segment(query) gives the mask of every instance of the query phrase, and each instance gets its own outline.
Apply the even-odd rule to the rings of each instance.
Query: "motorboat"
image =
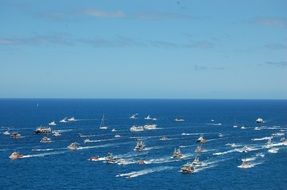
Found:
[[[61,133],[57,131],[53,131],[52,133],[54,134],[52,135],[56,137],[61,136]]]
[[[263,118],[260,118],[260,117],[256,119],[256,123],[260,124],[263,123],[264,123],[264,122]]]
[[[196,142],[201,143],[205,143],[206,141],[207,140],[202,137],[204,136],[200,136],[197,140]]]
[[[140,160],[139,159],[138,164],[146,164],[145,160]]]
[[[184,122],[185,120],[181,118],[175,118],[174,121],[177,122]]]
[[[36,134],[47,134],[52,132],[52,129],[49,127],[43,127],[41,126],[37,128],[36,129],[34,132]]]
[[[120,138],[121,136],[117,134],[118,135],[113,136],[116,138]]]
[[[180,150],[181,149],[177,148],[179,149],[175,148],[173,153],[172,156],[172,157],[176,159],[180,159],[184,156],[183,155]]]
[[[93,156],[88,159],[90,161],[98,161],[99,160],[99,156]]]
[[[222,135],[224,134],[220,133],[219,132],[218,137],[222,138],[224,136]]]
[[[107,128],[109,127],[105,126],[104,121],[104,116],[103,114],[99,128],[100,129],[104,130],[109,129]]]
[[[149,125],[145,125],[142,127],[146,130],[153,130],[157,129],[157,125],[156,124],[153,124]]]
[[[112,164],[116,163],[118,159],[113,156],[112,153],[108,153],[108,154],[105,158],[106,163],[111,164]]]
[[[61,120],[59,121],[62,123],[67,123],[68,121],[67,122],[67,117],[66,117]]]
[[[51,122],[47,125],[52,126],[56,126],[56,122],[54,121]]]
[[[93,141],[89,139],[85,139],[84,141],[85,145],[87,143],[93,142]]]
[[[148,115],[143,119],[148,120],[152,120],[153,118],[149,115]]]
[[[5,135],[10,135],[10,132],[7,130],[2,133]]]
[[[160,139],[162,141],[170,140],[165,136],[161,136]]]
[[[50,138],[46,137],[43,137],[40,142],[43,143],[51,143],[52,142]]]
[[[12,160],[17,160],[15,159],[23,158],[23,155],[17,152],[14,152],[8,157]]]
[[[112,132],[116,132],[117,130],[116,129],[112,129]]]
[[[192,165],[197,166],[203,165],[202,164],[198,157],[195,157],[195,158],[192,163]]]
[[[134,113],[131,117],[130,115],[130,119],[137,119],[138,113],[137,113],[135,115]]]
[[[22,137],[20,133],[16,132],[12,132],[10,136],[11,138],[16,139],[21,138]]]
[[[195,170],[195,169],[193,165],[189,163],[185,164],[181,167],[181,168],[180,172],[184,174],[189,174],[194,172]]]
[[[69,118],[66,120],[69,122],[73,122],[78,121],[73,117]]]
[[[134,149],[136,151],[143,151],[145,147],[145,146],[142,140],[137,140],[136,145]]]
[[[79,147],[79,143],[75,142],[73,143],[72,143],[68,146],[67,147],[68,149],[73,151],[78,149]]]
[[[140,132],[144,131],[144,127],[143,126],[139,126],[133,125],[130,129],[131,132]]]
[[[248,168],[252,167],[251,163],[249,161],[243,160],[241,165],[239,166],[238,167],[246,169],[247,168]]]
[[[203,151],[201,146],[197,146],[197,148],[195,150],[196,153],[201,153]]]

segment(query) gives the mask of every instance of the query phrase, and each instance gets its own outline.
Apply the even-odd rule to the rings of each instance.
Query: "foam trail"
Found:
[[[263,137],[261,138],[253,138],[252,141],[260,141],[269,140],[273,138],[271,137]]]
[[[42,157],[52,155],[62,154],[68,152],[66,151],[60,151],[56,152],[51,152],[47,153],[33,154],[29,155],[25,155],[21,158],[25,158],[38,157]]]
[[[174,168],[175,167],[165,166],[162,166],[158,167],[150,168],[138,171],[135,171],[127,173],[119,174],[115,176],[118,177],[132,178],[140,176],[145,175],[156,172],[158,172],[166,170],[170,170]]]
[[[229,150],[227,151],[214,153],[212,154],[218,156],[220,155],[223,155],[235,152],[237,150]]]
[[[47,151],[53,151],[55,149],[32,149],[32,151],[38,151],[36,152]]]

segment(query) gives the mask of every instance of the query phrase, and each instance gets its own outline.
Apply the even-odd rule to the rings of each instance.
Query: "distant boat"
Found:
[[[136,145],[134,149],[136,151],[143,151],[145,146],[142,140],[137,140]]]
[[[4,135],[10,135],[10,133],[7,129],[7,131],[3,132]]]
[[[56,122],[54,121],[51,122],[47,125],[52,126],[56,126]]]
[[[148,120],[152,120],[153,118],[149,115],[148,115],[143,119]]]
[[[176,149],[175,147],[173,154],[172,155],[173,158],[177,159],[181,159],[183,157],[183,153],[182,155],[180,148]]]
[[[162,141],[170,140],[165,136],[161,136],[160,139]]]
[[[51,131],[53,130],[49,127],[43,127],[41,126],[37,128],[36,129],[34,132],[36,134],[45,134],[53,132]]]
[[[116,129],[112,129],[112,132],[116,132],[117,130]]]
[[[188,163],[187,163],[185,164],[181,167],[181,168],[180,172],[184,174],[189,174],[194,172],[195,170],[195,169],[192,164]]]
[[[146,130],[151,130],[158,129],[156,127],[158,126],[156,124],[152,124],[150,125],[145,125],[142,127]]]
[[[264,123],[264,120],[263,119],[259,117],[259,118],[256,119],[256,123],[260,124]]]
[[[197,140],[196,142],[201,143],[205,143],[206,141],[207,140],[202,137],[204,136],[200,136]]]
[[[111,164],[112,164],[116,163],[118,159],[114,157],[112,153],[108,153],[108,154],[105,158],[106,163]]]
[[[69,122],[73,122],[78,121],[73,117],[69,118],[66,120]]]
[[[109,129],[107,128],[109,127],[105,126],[104,121],[104,116],[103,114],[99,128],[100,129],[104,130]]]
[[[243,160],[240,166],[237,167],[244,168],[244,169],[251,168],[252,167],[251,163],[249,161]]]
[[[16,139],[21,138],[22,137],[20,133],[16,132],[12,132],[10,136],[11,138]]]
[[[185,120],[181,118],[175,118],[174,121],[177,122],[184,122]]]
[[[51,143],[52,142],[50,138],[46,137],[43,137],[40,142],[43,143]]]
[[[90,161],[98,161],[99,160],[99,156],[93,156],[88,159]]]
[[[139,132],[144,131],[144,127],[143,126],[139,126],[133,125],[130,129],[131,132]]]
[[[138,113],[133,114],[131,117],[130,115],[130,119],[137,119]]]
[[[8,157],[12,160],[17,160],[15,159],[23,158],[23,155],[17,152],[14,152]]]
[[[66,117],[61,120],[59,121],[62,123],[67,123],[68,121],[67,122],[67,117]]]
[[[122,136],[118,135],[113,136],[116,138],[120,138]]]
[[[79,144],[75,142],[73,143],[72,143],[68,146],[67,147],[68,149],[73,151],[78,149],[79,148]]]
[[[57,131],[53,131],[52,133],[54,134],[52,135],[56,137],[61,136],[61,133]]]

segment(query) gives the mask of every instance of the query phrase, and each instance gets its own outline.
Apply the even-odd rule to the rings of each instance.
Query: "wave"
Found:
[[[158,167],[150,168],[138,171],[135,171],[127,173],[119,174],[115,176],[118,177],[132,178],[140,176],[145,175],[156,172],[160,172],[161,171],[174,169],[174,167],[168,166],[162,166]]]
[[[253,138],[252,141],[258,141],[269,140],[273,138],[271,137],[263,137],[261,138]]]

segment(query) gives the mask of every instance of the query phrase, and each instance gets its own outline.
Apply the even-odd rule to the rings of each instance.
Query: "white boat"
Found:
[[[43,137],[40,142],[43,143],[51,143],[52,142],[50,138],[46,137]]]
[[[93,156],[88,159],[90,161],[99,161],[99,156]]]
[[[148,120],[152,120],[153,118],[149,115],[148,115],[143,119]]]
[[[182,154],[180,149],[178,148],[177,150],[175,147],[173,154],[172,153],[172,158],[179,159],[181,159],[183,156],[183,154]]]
[[[130,115],[130,119],[137,119],[138,113],[137,113],[135,115],[134,113],[131,117]]]
[[[116,138],[120,138],[122,136],[118,135],[113,136]]]
[[[67,122],[67,117],[66,117],[61,120],[59,121],[62,123],[67,123],[68,121]]]
[[[238,128],[238,126],[237,125],[233,125],[233,128]]]
[[[89,139],[85,139],[84,142],[84,143],[88,143],[93,142],[93,141]]]
[[[69,122],[73,122],[78,121],[73,117],[69,118],[66,120]]]
[[[146,130],[153,130],[157,129],[157,125],[156,124],[153,124],[149,125],[145,125],[142,127]]]
[[[52,126],[56,126],[56,122],[54,121],[51,122],[47,125]]]
[[[40,126],[39,128],[38,126],[34,132],[36,134],[47,134],[52,132],[52,131],[51,127],[44,127]]]
[[[264,122],[263,118],[260,118],[260,117],[256,119],[256,123],[264,123]]]
[[[74,150],[73,151],[78,149],[79,148],[79,144],[75,142],[73,143],[72,143],[68,146],[66,147],[70,150]]]
[[[10,136],[11,138],[16,139],[21,138],[22,137],[20,133],[16,132],[12,132]]]
[[[244,126],[242,126],[241,129],[246,129],[246,127]]]
[[[142,140],[137,140],[136,145],[134,149],[136,151],[143,151],[145,146]]]
[[[116,132],[117,130],[116,129],[112,129],[112,132]]]
[[[197,140],[196,142],[201,143],[205,143],[206,141],[207,140],[202,137],[204,136],[200,136]]]
[[[144,127],[143,126],[139,126],[133,125],[130,129],[131,132],[139,132],[144,131]]]
[[[201,153],[203,150],[201,146],[197,146],[195,150],[196,153]]]
[[[174,121],[177,122],[184,122],[185,120],[181,118],[175,118]]]
[[[224,134],[220,133],[219,132],[218,137],[222,138],[224,136],[222,135]]]
[[[279,150],[279,148],[274,147],[272,148],[271,148],[267,151],[270,153],[277,153]]]
[[[170,140],[165,136],[161,136],[160,139],[162,141]]]
[[[104,121],[104,116],[103,114],[99,128],[100,129],[104,130],[109,129],[107,128],[109,127],[105,126]]]
[[[112,153],[108,153],[108,154],[105,158],[106,163],[111,164],[113,164],[117,162],[119,160],[113,156]]]
[[[52,133],[54,134],[52,135],[56,137],[61,136],[61,133],[57,131],[53,131]]]
[[[243,160],[241,165],[237,167],[244,168],[245,169],[253,167],[252,166],[252,165],[249,161]]]
[[[194,166],[192,164],[188,163],[187,163],[185,164],[181,167],[181,168],[180,172],[184,174],[189,174],[194,172],[195,170]]]
[[[9,157],[11,160],[15,160],[19,158],[22,158],[23,156],[23,155],[17,152],[13,152]]]
[[[10,135],[10,133],[7,129],[7,131],[3,132],[4,135]]]

